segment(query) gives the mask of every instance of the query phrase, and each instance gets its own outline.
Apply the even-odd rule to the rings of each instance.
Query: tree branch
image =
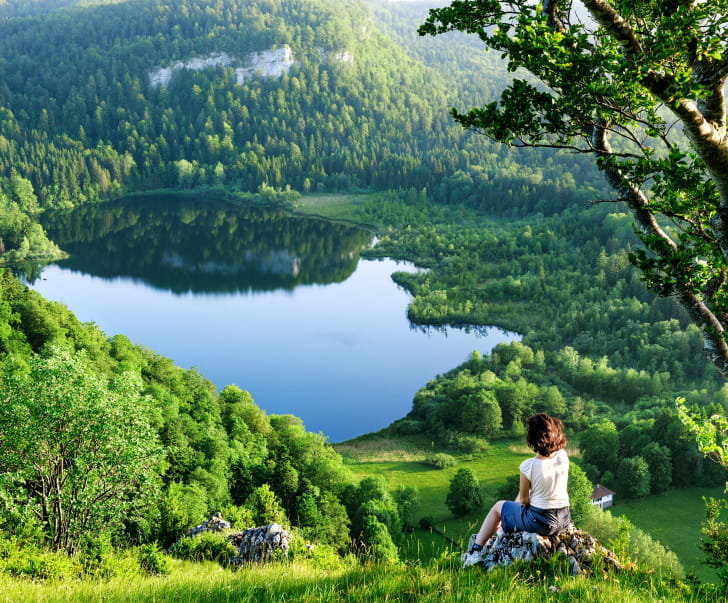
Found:
[[[642,191],[627,180],[619,169],[610,167],[602,162],[601,168],[607,181],[631,209],[639,227],[642,232],[658,236],[673,250],[677,250],[677,245],[667,233],[660,227],[652,213],[648,208],[649,202]],[[597,119],[592,128],[591,143],[598,155],[602,158],[607,158],[613,156],[612,148],[609,142],[607,124]]]

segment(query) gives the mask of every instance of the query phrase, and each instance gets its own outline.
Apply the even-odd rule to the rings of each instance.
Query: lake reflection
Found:
[[[194,198],[169,196],[138,197],[119,202],[81,208],[74,211],[47,215],[42,222],[50,237],[72,256],[58,265],[102,277],[128,276],[140,279],[150,286],[179,293],[191,291],[209,293],[287,289],[306,284],[323,284],[342,281],[354,272],[360,251],[371,244],[372,234],[360,228],[312,219],[301,219],[275,208],[247,206],[210,197]]]
[[[310,431],[321,431],[335,442],[380,429],[410,411],[413,394],[431,378],[461,363],[475,348],[486,354],[496,343],[517,337],[494,329],[481,336],[455,329],[425,333],[411,328],[405,314],[409,296],[390,279],[391,272],[415,268],[392,260],[360,261],[358,253],[370,244],[371,234],[357,228],[291,216],[274,210],[242,208],[233,204],[165,197],[90,208],[47,219],[48,234],[73,256],[44,270],[31,286],[49,299],[63,302],[83,321],[94,321],[109,335],[120,333],[174,360],[179,366],[196,368],[219,387],[234,383],[250,392],[258,405],[269,413],[298,415]]]

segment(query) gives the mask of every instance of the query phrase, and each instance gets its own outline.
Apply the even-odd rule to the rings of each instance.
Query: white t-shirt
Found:
[[[569,465],[569,460],[565,450],[561,449],[548,458],[540,459],[536,457],[530,458],[522,462],[520,466],[520,472],[530,481],[531,487],[529,505],[541,509],[555,509],[569,506],[569,500],[567,488]]]

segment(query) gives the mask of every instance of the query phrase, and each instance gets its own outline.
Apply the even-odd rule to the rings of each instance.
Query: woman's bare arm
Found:
[[[531,482],[521,472],[520,476],[519,493],[515,500],[525,506],[529,505],[530,495]]]

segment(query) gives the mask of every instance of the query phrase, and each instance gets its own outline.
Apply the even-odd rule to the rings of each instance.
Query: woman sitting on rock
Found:
[[[463,559],[464,567],[480,563],[484,554],[484,546],[499,527],[505,532],[523,531],[536,533],[545,536],[556,534],[569,527],[571,523],[567,487],[569,468],[569,460],[565,451],[566,441],[561,420],[543,413],[538,413],[527,420],[527,444],[536,452],[535,456],[522,462],[520,466],[520,483],[518,496],[514,502],[501,500],[495,503],[485,518],[472,546]]]

